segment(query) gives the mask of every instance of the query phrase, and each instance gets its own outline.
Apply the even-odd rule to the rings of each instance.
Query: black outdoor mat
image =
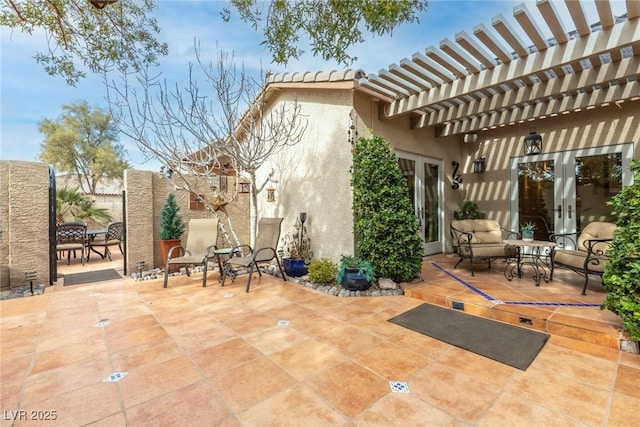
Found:
[[[122,277],[116,270],[112,269],[105,270],[101,270],[81,273],[72,274],[68,274],[64,275],[64,286],[73,285],[96,282],[108,280],[119,279]]]
[[[530,330],[467,314],[458,310],[444,308],[429,304],[421,305],[389,320],[391,322],[450,344],[525,371],[533,361],[548,339],[548,334]]]

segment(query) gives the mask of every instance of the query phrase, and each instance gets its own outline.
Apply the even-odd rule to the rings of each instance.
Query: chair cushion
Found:
[[[56,245],[56,250],[60,251],[67,250],[73,250],[84,249],[85,245],[81,243],[67,243],[63,244],[60,244]]]
[[[554,262],[560,264],[568,266],[577,269],[584,269],[584,263],[587,257],[587,252],[582,250],[575,250],[555,249]],[[606,257],[598,257],[598,261],[589,263],[588,268],[589,271],[602,273],[604,270],[604,266],[606,262]]]
[[[470,219],[466,220],[453,220],[451,224],[455,229],[466,232],[472,233],[473,236],[471,240],[472,244],[502,243],[503,237],[500,225],[497,221],[486,219]],[[504,245],[502,245],[503,254],[504,256]]]
[[[506,257],[505,250],[505,244],[473,244],[473,253],[474,257]]]
[[[587,240],[594,239],[612,239],[617,226],[613,223],[605,222],[592,222],[583,229],[578,238],[577,245],[578,250],[586,252],[587,250]],[[608,249],[609,243],[598,243],[593,246],[593,251],[597,253],[603,253]]]

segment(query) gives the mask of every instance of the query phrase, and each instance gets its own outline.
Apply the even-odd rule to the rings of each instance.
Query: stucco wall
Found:
[[[363,93],[346,90],[293,90],[281,92],[277,102],[296,98],[302,105],[302,113],[309,117],[309,125],[303,141],[264,166],[259,173],[263,179],[272,167],[276,169],[279,182],[272,185],[276,190],[276,203],[266,203],[266,193],[259,195],[259,216],[284,216],[283,235],[290,230],[298,212],[305,211],[309,214],[308,229],[316,257],[326,256],[337,260],[341,254],[353,252],[353,224],[351,210],[350,168],[352,160],[347,134],[350,108],[355,108],[358,136],[368,137],[374,134],[382,136],[397,150],[441,160],[444,171],[444,226],[442,231],[446,250],[449,246],[448,225],[453,217],[453,213],[466,200],[477,202],[481,211],[507,227],[511,223],[513,214],[510,210],[510,162],[512,158],[523,157],[523,140],[533,127],[543,138],[543,152],[548,153],[626,143],[634,143],[634,158],[640,158],[637,145],[640,140],[640,102],[636,101],[580,112],[478,132],[477,143],[464,143],[461,135],[437,138],[435,127],[411,129],[409,115],[386,119],[380,102]],[[452,161],[459,161],[463,182],[459,189],[451,188]],[[472,173],[474,159],[483,156],[487,158],[487,171],[481,174]]]
[[[301,142],[270,159],[258,172],[258,183],[262,182],[272,168],[276,171],[275,178],[278,182],[268,184],[276,189],[276,200],[273,204],[266,201],[266,190],[258,195],[258,217],[284,217],[281,238],[293,229],[293,225],[300,212],[307,212],[307,228],[315,258],[327,257],[338,261],[341,254],[354,253],[353,226],[351,208],[352,200],[349,169],[352,162],[351,146],[347,135],[352,99],[351,90],[310,90],[285,92],[276,102],[297,100],[301,105],[301,114],[308,116],[308,126]]]
[[[128,169],[125,173],[125,183],[127,214],[127,246],[128,268],[129,272],[135,272],[137,261],[145,261],[147,269],[162,266],[161,254],[159,241],[162,207],[168,194],[173,191],[180,210],[180,214],[186,224],[193,218],[207,218],[213,216],[207,210],[189,210],[189,192],[180,190],[174,190],[174,186],[156,172]],[[248,243],[249,235],[248,213],[249,199],[249,194],[238,194],[235,201],[229,203],[226,207],[234,229],[241,243]],[[199,181],[193,176],[190,181],[199,194],[203,194],[207,197],[211,197],[212,193],[203,179]],[[236,177],[229,177],[227,198],[231,198],[236,182]],[[219,217],[224,223],[225,228],[230,232],[231,228],[226,216],[220,213]],[[225,246],[231,244],[222,240],[222,233],[219,233],[218,245]],[[187,230],[182,238],[186,240]]]
[[[18,161],[0,161],[0,283],[2,290],[25,285],[24,272],[28,270],[36,270],[38,274],[38,283],[49,283],[48,193],[49,189],[49,168],[47,164],[41,163]]]
[[[623,103],[621,108],[611,106],[539,120],[534,123],[514,125],[478,133],[478,141],[474,143],[464,144],[459,136],[447,138],[442,143],[459,145],[461,150],[457,160],[460,161],[464,181],[460,192],[468,199],[477,202],[480,209],[506,226],[512,221],[509,205],[511,187],[509,182],[510,164],[512,158],[527,159],[523,154],[523,140],[533,127],[543,138],[542,153],[552,153],[564,151],[629,143],[635,143],[634,158],[640,158],[637,145],[640,140],[640,102]],[[485,156],[487,160],[487,171],[481,175],[472,173],[474,158]]]

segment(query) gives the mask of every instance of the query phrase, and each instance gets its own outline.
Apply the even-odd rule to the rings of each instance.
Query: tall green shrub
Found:
[[[610,310],[618,315],[622,319],[625,329],[634,340],[640,340],[640,201],[640,161],[634,159],[631,163],[631,170],[634,176],[634,183],[627,186],[609,202],[617,216],[617,229],[608,251],[609,259],[606,264],[603,279],[604,288],[609,292],[601,308]]]
[[[160,240],[169,240],[180,239],[186,227],[179,213],[180,209],[173,193],[170,193],[165,200],[161,213],[161,221]]]
[[[352,174],[354,229],[356,237],[356,252],[358,257],[371,262],[378,277],[386,277],[398,282],[411,280],[421,271],[423,249],[422,242],[418,232],[418,223],[409,195],[407,184],[399,168],[397,159],[392,149],[382,137],[374,137],[370,139],[361,138],[354,148]]]

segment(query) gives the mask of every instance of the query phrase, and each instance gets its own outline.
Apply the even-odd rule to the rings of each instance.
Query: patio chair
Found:
[[[88,249],[87,232],[87,224],[83,222],[66,222],[58,225],[56,232],[56,251],[60,253],[67,252],[67,263],[69,266],[70,262],[71,252],[81,251],[81,261],[84,266],[86,258],[86,253]]]
[[[585,280],[582,291],[582,295],[586,295],[586,291],[589,279],[589,275],[597,275],[602,278],[608,257],[606,253],[612,240],[617,227],[615,223],[605,222],[591,222],[578,234],[576,242],[573,238],[577,233],[565,234],[556,234],[551,236],[551,240],[555,242],[557,246],[552,253],[552,259],[554,268],[564,268],[569,269],[584,277]],[[551,280],[553,277],[553,269],[551,272]]]
[[[117,246],[123,255],[122,242],[122,236],[124,228],[124,224],[121,220],[116,222],[110,222],[107,227],[105,235],[97,236],[93,239],[89,239],[89,251],[87,251],[87,261],[90,257],[90,251],[93,250],[101,255],[103,259],[107,257],[111,262],[111,252],[109,248],[111,246]],[[101,254],[93,248],[104,248],[104,253]]]
[[[186,247],[180,246],[174,246],[169,250],[164,271],[164,289],[168,284],[168,278],[171,265],[185,265],[187,276],[190,276],[189,266],[194,265],[204,265],[202,286],[206,287],[208,265],[209,261],[216,258],[215,252],[218,235],[218,219],[191,219],[188,224],[188,232],[187,236]]]
[[[254,267],[261,277],[261,273],[258,264],[261,263],[270,262],[275,259],[283,279],[286,281],[286,277],[276,251],[281,231],[281,224],[284,218],[261,218],[258,224],[258,229],[254,249],[247,245],[242,245],[233,249],[236,251],[248,250],[248,255],[229,258],[226,262],[222,274],[222,278],[221,285],[224,286],[225,280],[229,270],[232,265],[249,268],[249,275],[245,292],[249,292]],[[232,277],[232,280],[236,277]]]

